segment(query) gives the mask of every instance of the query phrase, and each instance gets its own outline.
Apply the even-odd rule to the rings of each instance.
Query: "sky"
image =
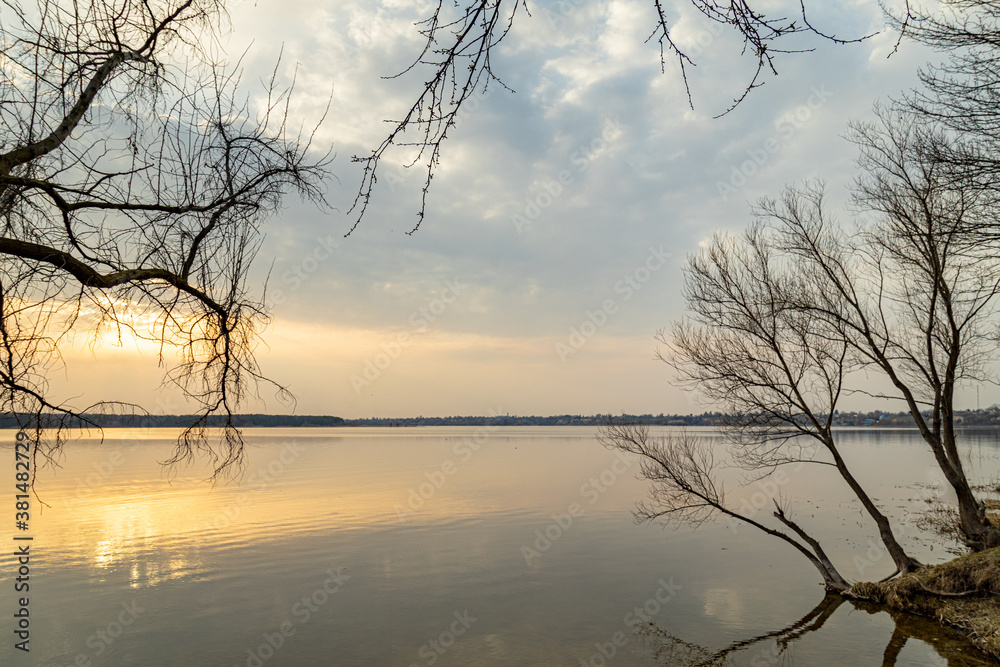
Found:
[[[414,233],[423,179],[403,151],[389,156],[364,221],[346,238],[356,218],[348,213],[360,182],[362,169],[349,158],[369,152],[413,101],[424,73],[386,80],[407,67],[423,45],[414,23],[428,16],[432,3],[397,0],[259,0],[231,4],[231,27],[220,43],[228,62],[241,61],[244,85],[252,94],[278,65],[279,78],[295,82],[290,115],[309,127],[327,113],[315,140],[335,153],[325,211],[291,198],[269,225],[253,278],[272,294],[273,320],[256,355],[265,374],[293,391],[295,404],[280,403],[266,387],[240,411],[339,415],[347,418],[506,414],[695,413],[714,408],[674,385],[672,371],[656,357],[656,332],[683,316],[682,265],[716,231],[740,231],[750,223],[750,204],[807,178],[822,178],[841,220],[849,221],[848,188],[854,173],[855,147],[843,138],[848,121],[871,119],[873,105],[915,87],[917,69],[934,55],[907,42],[889,58],[896,43],[875,1],[806,2],[814,26],[843,38],[879,33],[860,44],[837,45],[811,40],[799,42],[816,50],[778,57],[778,71],[730,114],[715,119],[745,87],[755,63],[740,56],[741,42],[680,0],[667,1],[675,40],[697,63],[689,72],[694,108],[689,107],[679,69],[669,59],[662,71],[657,43],[645,41],[654,28],[654,3],[640,0],[532,1],[494,56],[493,70],[514,93],[495,85],[473,99],[445,144],[421,228]],[[138,401],[155,414],[191,411],[177,392],[161,388],[162,369],[150,348],[125,340],[93,350],[81,344],[63,351],[67,363],[53,378],[53,388],[79,407],[99,398]],[[793,14],[799,3],[773,0],[759,5]],[[975,407],[974,388],[959,399]]]

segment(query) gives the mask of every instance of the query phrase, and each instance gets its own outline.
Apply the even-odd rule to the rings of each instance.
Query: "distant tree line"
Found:
[[[54,427],[58,424],[64,428],[86,429],[92,428],[185,428],[191,424],[192,415],[148,415],[129,413],[121,414],[86,414],[78,418],[67,418],[63,415],[49,414],[42,414],[43,428]],[[324,427],[341,426],[345,424],[345,420],[337,416],[238,414],[232,416],[232,424],[238,428],[253,427]],[[0,416],[0,428],[16,429],[25,417],[21,415],[3,412]],[[229,424],[225,415],[212,415],[206,419],[205,426],[209,428],[225,428]]]
[[[517,416],[509,415],[487,416],[463,416],[396,418],[373,418],[348,420],[345,425],[360,426],[388,426],[392,427],[423,426],[470,426],[487,425],[510,426],[600,426],[607,422],[608,414],[584,415],[565,414],[548,416]],[[709,412],[698,415],[666,415],[662,414],[624,415],[622,416],[639,423],[653,425],[702,426],[710,426],[720,424],[724,415],[716,412]]]
[[[545,416],[465,416],[349,419],[328,415],[293,415],[240,414],[232,416],[237,427],[364,427],[471,426],[493,425],[500,426],[603,426],[610,415],[580,415],[568,414]],[[86,414],[86,419],[67,424],[64,416],[49,415],[50,420],[60,420],[64,427],[79,428],[97,427],[106,428],[183,428],[190,423],[191,415],[148,415],[126,413],[122,414]],[[705,412],[700,414],[648,414],[615,416],[633,423],[656,426],[679,426],[722,427],[737,416],[716,412]],[[837,412],[834,416],[833,425],[845,427],[915,427],[908,412],[888,413],[883,411]],[[994,406],[988,409],[960,412],[956,416],[962,426],[1000,426],[1000,407]],[[13,429],[18,427],[18,415],[0,412],[0,428]],[[223,428],[226,420],[220,417],[206,423],[209,428]]]

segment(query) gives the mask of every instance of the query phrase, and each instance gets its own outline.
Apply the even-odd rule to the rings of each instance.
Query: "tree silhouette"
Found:
[[[129,334],[158,343],[166,382],[179,388],[199,406],[199,417],[181,434],[171,462],[189,459],[197,450],[209,455],[218,475],[243,460],[242,438],[232,422],[233,409],[263,379],[253,351],[267,319],[262,297],[246,287],[247,271],[261,243],[262,226],[290,190],[321,204],[328,157],[311,149],[311,135],[286,126],[290,88],[280,88],[275,75],[267,85],[262,105],[238,94],[238,74],[217,61],[212,50],[227,13],[219,0],[132,0],[80,2],[41,0],[26,9],[13,0],[3,0],[0,28],[0,222],[0,385],[3,409],[24,416],[22,425],[42,434],[42,426],[87,422],[85,413],[49,398],[47,376],[60,360],[60,347],[70,335],[83,330],[96,337]],[[223,416],[220,440],[208,439],[205,420],[211,415]],[[39,450],[51,456],[63,442],[60,428]]]
[[[409,166],[420,165],[424,178],[421,200],[412,234],[419,228],[426,214],[427,198],[448,132],[458,121],[461,108],[477,90],[485,91],[491,84],[507,88],[493,65],[493,55],[518,21],[531,13],[526,0],[473,0],[451,3],[438,0],[429,17],[417,24],[425,41],[421,52],[407,69],[389,78],[415,73],[424,77],[424,85],[415,101],[399,120],[391,120],[391,130],[379,145],[366,154],[353,156],[353,160],[363,166],[362,182],[350,211],[357,215],[351,233],[361,221],[371,201],[380,163],[384,156],[395,147],[415,149],[416,153]],[[782,55],[812,50],[799,44],[789,46],[795,35],[810,35],[821,41],[843,44],[865,40],[872,35],[844,39],[818,30],[810,22],[804,0],[797,15],[789,17],[771,14],[762,6],[767,3],[744,0],[688,0],[691,6],[709,20],[733,31],[743,41],[743,53],[755,66],[754,73],[743,87],[736,91],[731,105],[719,115],[725,115],[734,109],[770,75],[777,76],[776,61]],[[668,60],[675,61],[681,72],[689,106],[694,107],[688,80],[690,68],[696,64],[674,37],[670,16],[662,0],[651,0],[655,12],[648,41],[655,40],[659,46],[661,69],[665,70]]]

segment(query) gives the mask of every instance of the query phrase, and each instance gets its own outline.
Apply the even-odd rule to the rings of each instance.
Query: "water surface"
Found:
[[[176,431],[107,430],[103,443],[85,438],[68,444],[60,467],[41,470],[36,484],[46,509],[32,501],[31,654],[13,650],[13,557],[0,562],[4,624],[0,664],[29,665],[604,665],[984,665],[970,648],[933,624],[825,599],[815,570],[787,545],[746,528],[711,522],[694,531],[633,523],[631,512],[647,485],[633,478],[638,466],[601,447],[588,427],[439,427],[398,429],[249,429],[249,462],[241,484],[211,486],[202,467],[165,474],[158,462],[168,457]],[[876,532],[842,482],[824,465],[790,470],[778,488],[752,484],[741,489],[732,471],[727,486],[732,504],[752,507],[776,492],[792,500],[795,519],[819,537],[847,578],[879,579],[893,568],[875,545]],[[914,431],[857,431],[841,433],[851,464],[895,523],[912,555],[928,563],[948,559],[944,544],[919,533],[913,523],[936,495],[948,500],[939,472]],[[977,479],[994,481],[1000,468],[996,432],[967,433],[964,446]],[[1,451],[13,466],[13,448],[7,443]],[[13,444],[9,430],[0,439]]]

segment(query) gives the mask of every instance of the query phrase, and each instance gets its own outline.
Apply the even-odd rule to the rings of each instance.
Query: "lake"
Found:
[[[168,457],[177,431],[108,429],[103,442],[87,437],[68,443],[60,466],[39,470],[35,487],[46,507],[31,499],[30,548],[30,653],[14,650],[16,557],[11,546],[0,561],[3,619],[0,665],[191,665],[248,667],[306,665],[724,665],[987,665],[966,644],[933,624],[911,617],[867,610],[824,597],[818,574],[800,554],[776,539],[721,521],[693,529],[634,523],[631,512],[648,484],[634,478],[639,465],[600,446],[591,427],[485,427],[248,429],[248,464],[240,484],[208,484],[206,467],[182,468],[168,475],[158,462]],[[878,533],[832,468],[812,465],[789,469],[776,484],[754,483],[740,489],[735,472],[727,472],[730,503],[768,517],[771,495],[792,498],[793,517],[819,539],[849,580],[880,579],[894,569],[874,541]],[[921,533],[914,524],[934,498],[949,498],[931,455],[914,431],[844,430],[840,435],[849,462],[894,523],[910,553],[926,563],[948,560],[947,542]],[[1000,471],[1000,434],[984,429],[962,437],[974,481],[995,482]],[[5,469],[14,477],[14,431],[0,432]]]

